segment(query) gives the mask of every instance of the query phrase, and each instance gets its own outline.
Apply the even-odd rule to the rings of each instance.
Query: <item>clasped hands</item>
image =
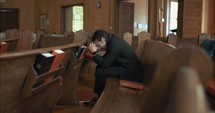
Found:
[[[93,53],[97,52],[100,48],[94,43],[90,43],[88,47],[91,52]]]

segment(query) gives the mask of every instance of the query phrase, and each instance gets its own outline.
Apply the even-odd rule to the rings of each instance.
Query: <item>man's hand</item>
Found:
[[[98,51],[99,49],[100,48],[95,45],[97,44],[91,43],[90,43],[89,47],[88,45],[89,50],[93,53]]]

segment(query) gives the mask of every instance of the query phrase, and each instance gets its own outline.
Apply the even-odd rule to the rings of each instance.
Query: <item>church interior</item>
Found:
[[[215,113],[215,6],[215,0],[0,0],[0,112],[3,113]],[[84,106],[84,102],[88,101],[95,96],[93,90],[95,79],[94,75],[97,65],[94,61],[91,51],[87,48],[83,48],[83,45],[88,46],[91,42],[93,33],[98,30],[104,30],[121,38],[129,44],[144,67],[143,71],[144,83],[125,82],[118,78],[108,77],[104,90],[95,105],[91,106]],[[97,53],[103,57],[106,51],[101,51]]]

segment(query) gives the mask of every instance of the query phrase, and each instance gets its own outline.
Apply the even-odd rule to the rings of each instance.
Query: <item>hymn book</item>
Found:
[[[54,60],[51,66],[49,71],[53,71],[57,69],[58,69],[58,66],[59,68],[63,60],[66,53],[64,51],[60,50],[53,50],[52,53],[53,56],[55,56]],[[54,78],[55,75],[53,75],[53,76],[45,80],[45,84],[46,83],[50,81]]]
[[[50,53],[43,53],[38,55],[37,56],[34,64],[34,68],[37,73],[37,75],[40,75],[49,71],[54,60],[55,56]]]
[[[134,89],[143,90],[144,90],[144,84],[142,83],[134,82],[126,80],[120,80],[120,86]]]
[[[5,42],[0,42],[0,53],[5,53],[7,51],[9,44]]]

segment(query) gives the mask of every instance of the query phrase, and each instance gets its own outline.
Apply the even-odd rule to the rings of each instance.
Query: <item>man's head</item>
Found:
[[[99,30],[95,31],[92,37],[93,44],[94,42],[96,45],[97,46],[100,48],[106,48],[106,46],[108,38],[108,33],[106,31],[102,30]]]

